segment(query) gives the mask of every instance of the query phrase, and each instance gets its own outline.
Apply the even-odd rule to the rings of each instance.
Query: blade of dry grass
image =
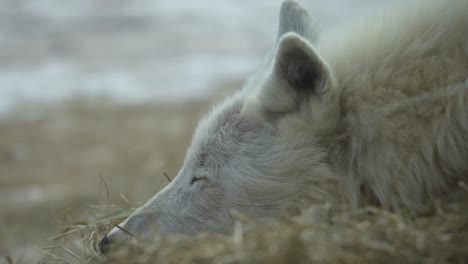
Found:
[[[65,259],[46,251],[39,248],[38,248],[31,246],[26,246],[32,249],[40,252],[53,258],[61,261],[68,264],[73,264],[71,263]]]

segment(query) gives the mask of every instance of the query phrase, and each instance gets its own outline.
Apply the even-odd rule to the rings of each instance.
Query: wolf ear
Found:
[[[293,0],[287,0],[282,3],[279,16],[279,23],[277,39],[278,40],[284,35],[289,32],[294,32],[308,40],[312,43],[314,43],[317,41],[320,31],[320,27],[318,23],[311,17],[308,11],[297,2]]]
[[[320,100],[322,94],[328,86],[333,85],[334,79],[328,66],[318,54],[314,47],[306,40],[294,33],[288,33],[280,38],[270,74],[264,81],[261,86],[255,99],[258,108],[259,105],[262,115],[266,114],[268,119],[298,110],[302,105],[312,103],[313,99]]]
[[[281,83],[286,84],[286,89],[298,95],[302,95],[316,93],[320,93],[320,91],[331,76],[328,67],[312,46],[305,40],[296,34],[292,33],[288,33],[280,39],[275,58],[273,68],[273,74]]]

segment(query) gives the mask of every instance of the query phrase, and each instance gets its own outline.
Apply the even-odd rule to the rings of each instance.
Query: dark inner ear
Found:
[[[323,72],[315,65],[304,56],[306,55],[295,51],[291,51],[285,54],[282,54],[282,58],[278,64],[277,73],[278,77],[282,80],[286,81],[289,87],[295,90],[295,92],[305,96],[310,95],[316,92],[316,86],[320,85],[320,81],[323,76]]]
[[[299,98],[303,97],[307,97],[314,94],[319,94],[326,82],[330,77],[330,73],[327,66],[314,49],[306,40],[293,33],[289,33],[282,37],[279,44],[277,52],[274,73],[279,80],[286,84],[288,92],[293,94]]]

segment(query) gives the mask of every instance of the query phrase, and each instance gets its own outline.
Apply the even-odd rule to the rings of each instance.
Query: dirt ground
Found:
[[[208,110],[209,102],[195,101],[176,104],[140,105],[120,105],[99,99],[91,101],[77,98],[49,108],[39,107],[13,112],[0,120],[0,219],[2,228],[0,230],[0,255],[10,255],[15,261],[23,259],[25,264],[43,254],[30,248],[35,247],[41,248],[49,245],[47,239],[59,233],[58,226],[87,220],[88,215],[96,211],[92,206],[97,205],[110,204],[128,208],[145,201],[166,184],[163,172],[173,177],[177,173],[194,128],[201,115]]]

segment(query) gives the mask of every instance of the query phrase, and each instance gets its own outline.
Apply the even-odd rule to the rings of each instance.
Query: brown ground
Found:
[[[183,159],[184,153],[198,119],[208,108],[208,102],[186,102],[178,104],[148,105],[117,105],[105,100],[88,101],[81,99],[75,99],[56,106],[47,108],[40,107],[17,111],[0,120],[0,222],[0,255],[11,255],[15,260],[20,259],[23,253],[26,260],[38,257],[38,252],[24,246],[43,247],[52,244],[46,240],[61,231],[56,227],[65,223],[74,223],[88,220],[88,216],[97,213],[91,205],[116,204],[123,208],[128,208],[149,198],[160,188],[166,184],[162,172],[175,176]],[[125,202],[121,194],[131,201],[138,201],[134,203]]]

